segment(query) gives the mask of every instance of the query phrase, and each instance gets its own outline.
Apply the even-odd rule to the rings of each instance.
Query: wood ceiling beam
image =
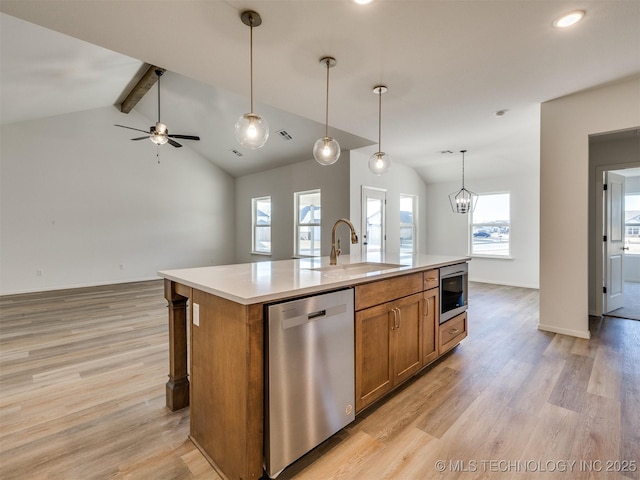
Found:
[[[136,85],[133,86],[133,87],[120,106],[121,112],[128,114],[150,89],[157,81],[157,76],[155,72],[156,70],[160,70],[164,73],[166,69],[152,65],[149,65],[146,71]]]

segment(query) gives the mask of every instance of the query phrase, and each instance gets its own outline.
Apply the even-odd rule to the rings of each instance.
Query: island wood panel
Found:
[[[190,424],[191,438],[210,460],[214,467],[230,479],[259,479],[262,475],[263,435],[263,365],[263,308],[262,304],[246,306],[194,289],[191,302],[199,305],[199,327],[192,321],[191,378],[191,395]]]
[[[361,285],[355,286],[355,311],[359,310],[391,301],[419,292],[423,291],[423,273],[420,272],[396,277],[389,278]]]

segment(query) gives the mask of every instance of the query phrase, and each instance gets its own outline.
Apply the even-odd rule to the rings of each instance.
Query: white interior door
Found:
[[[362,186],[362,230],[362,259],[366,261],[374,261],[381,262],[384,257],[386,235],[385,222],[386,198],[386,190]]]
[[[605,182],[606,188],[604,192],[605,232],[606,238],[603,245],[605,263],[603,267],[605,288],[604,295],[604,313],[608,313],[624,306],[624,282],[623,273],[624,251],[624,176],[605,171]]]

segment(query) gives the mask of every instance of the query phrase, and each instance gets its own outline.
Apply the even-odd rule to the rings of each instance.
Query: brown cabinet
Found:
[[[424,302],[423,313],[422,346],[422,362],[423,366],[433,362],[439,356],[438,333],[439,311],[439,288],[433,288],[424,292],[423,293]]]
[[[467,313],[465,312],[441,324],[439,330],[439,343],[440,355],[451,349],[467,336]]]
[[[356,308],[355,321],[356,413],[360,411],[395,388],[462,340],[466,335],[466,313],[448,321],[441,329],[439,323],[439,269],[432,269],[426,271],[355,286],[355,302]]]
[[[421,323],[423,297],[418,293],[397,300],[358,311],[355,317],[356,359],[356,413],[416,373],[422,367],[422,348]]]
[[[433,269],[424,272],[424,277],[423,290],[428,290],[439,287],[439,269]]]

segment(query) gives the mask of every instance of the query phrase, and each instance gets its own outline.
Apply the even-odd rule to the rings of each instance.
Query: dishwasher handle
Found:
[[[312,320],[318,318],[326,316],[327,311],[325,309],[311,313],[307,314],[307,316],[308,320]]]
[[[312,312],[306,312],[292,316],[289,318],[283,318],[281,321],[281,328],[284,330],[302,325],[314,321],[345,313],[347,310],[347,304],[342,304]]]

